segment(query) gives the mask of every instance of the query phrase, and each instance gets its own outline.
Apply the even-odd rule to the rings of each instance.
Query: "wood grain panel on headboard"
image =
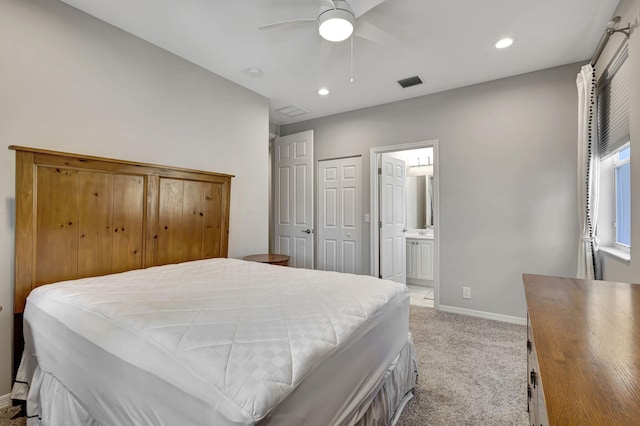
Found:
[[[22,147],[10,146],[16,153],[16,232],[14,313],[23,312],[28,294],[34,288],[43,284],[191,260],[227,256],[231,175],[169,167]]]

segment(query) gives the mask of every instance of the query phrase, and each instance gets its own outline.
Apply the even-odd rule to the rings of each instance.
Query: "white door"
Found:
[[[300,268],[313,269],[313,196],[313,130],[277,138],[274,144],[275,151],[274,206],[275,232],[274,239],[275,253],[292,256],[288,265]]]
[[[318,239],[317,268],[321,270],[327,270],[357,274],[361,273],[361,179],[361,157],[350,157],[341,159],[318,161]]]
[[[404,233],[405,229],[405,161],[394,158],[386,154],[382,154],[380,174],[380,274],[382,278],[404,283],[406,279],[406,250]]]

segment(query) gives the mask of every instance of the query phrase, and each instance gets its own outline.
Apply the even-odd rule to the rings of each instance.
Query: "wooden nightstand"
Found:
[[[286,255],[278,254],[259,254],[255,255],[250,255],[243,258],[243,260],[269,264],[281,266],[289,266],[290,256]]]

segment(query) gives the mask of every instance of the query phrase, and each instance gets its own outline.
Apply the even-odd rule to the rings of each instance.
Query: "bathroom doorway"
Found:
[[[427,297],[421,305],[438,308],[439,302],[439,191],[438,140],[433,140],[406,144],[372,148],[370,153],[371,171],[371,203],[372,223],[379,225],[371,227],[371,275],[403,282],[409,286],[412,303],[419,293],[421,299]],[[387,176],[393,166],[395,179],[403,172],[403,189],[399,184],[392,187]],[[399,210],[395,204],[402,197],[403,208]],[[398,224],[398,212],[402,212],[401,226],[389,226]],[[396,196],[390,197],[387,193],[395,192]],[[395,230],[395,234],[389,230]]]

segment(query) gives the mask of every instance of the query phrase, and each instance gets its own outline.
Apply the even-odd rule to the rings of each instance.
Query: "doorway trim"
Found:
[[[379,257],[380,248],[379,237],[379,195],[378,170],[380,166],[378,162],[378,155],[385,153],[432,147],[434,160],[434,202],[435,206],[434,213],[434,271],[435,275],[434,284],[434,308],[439,310],[440,264],[440,215],[439,176],[440,172],[439,151],[439,139],[370,148],[370,205],[371,223],[370,230],[371,254],[370,263],[372,276],[378,277],[380,272]]]

